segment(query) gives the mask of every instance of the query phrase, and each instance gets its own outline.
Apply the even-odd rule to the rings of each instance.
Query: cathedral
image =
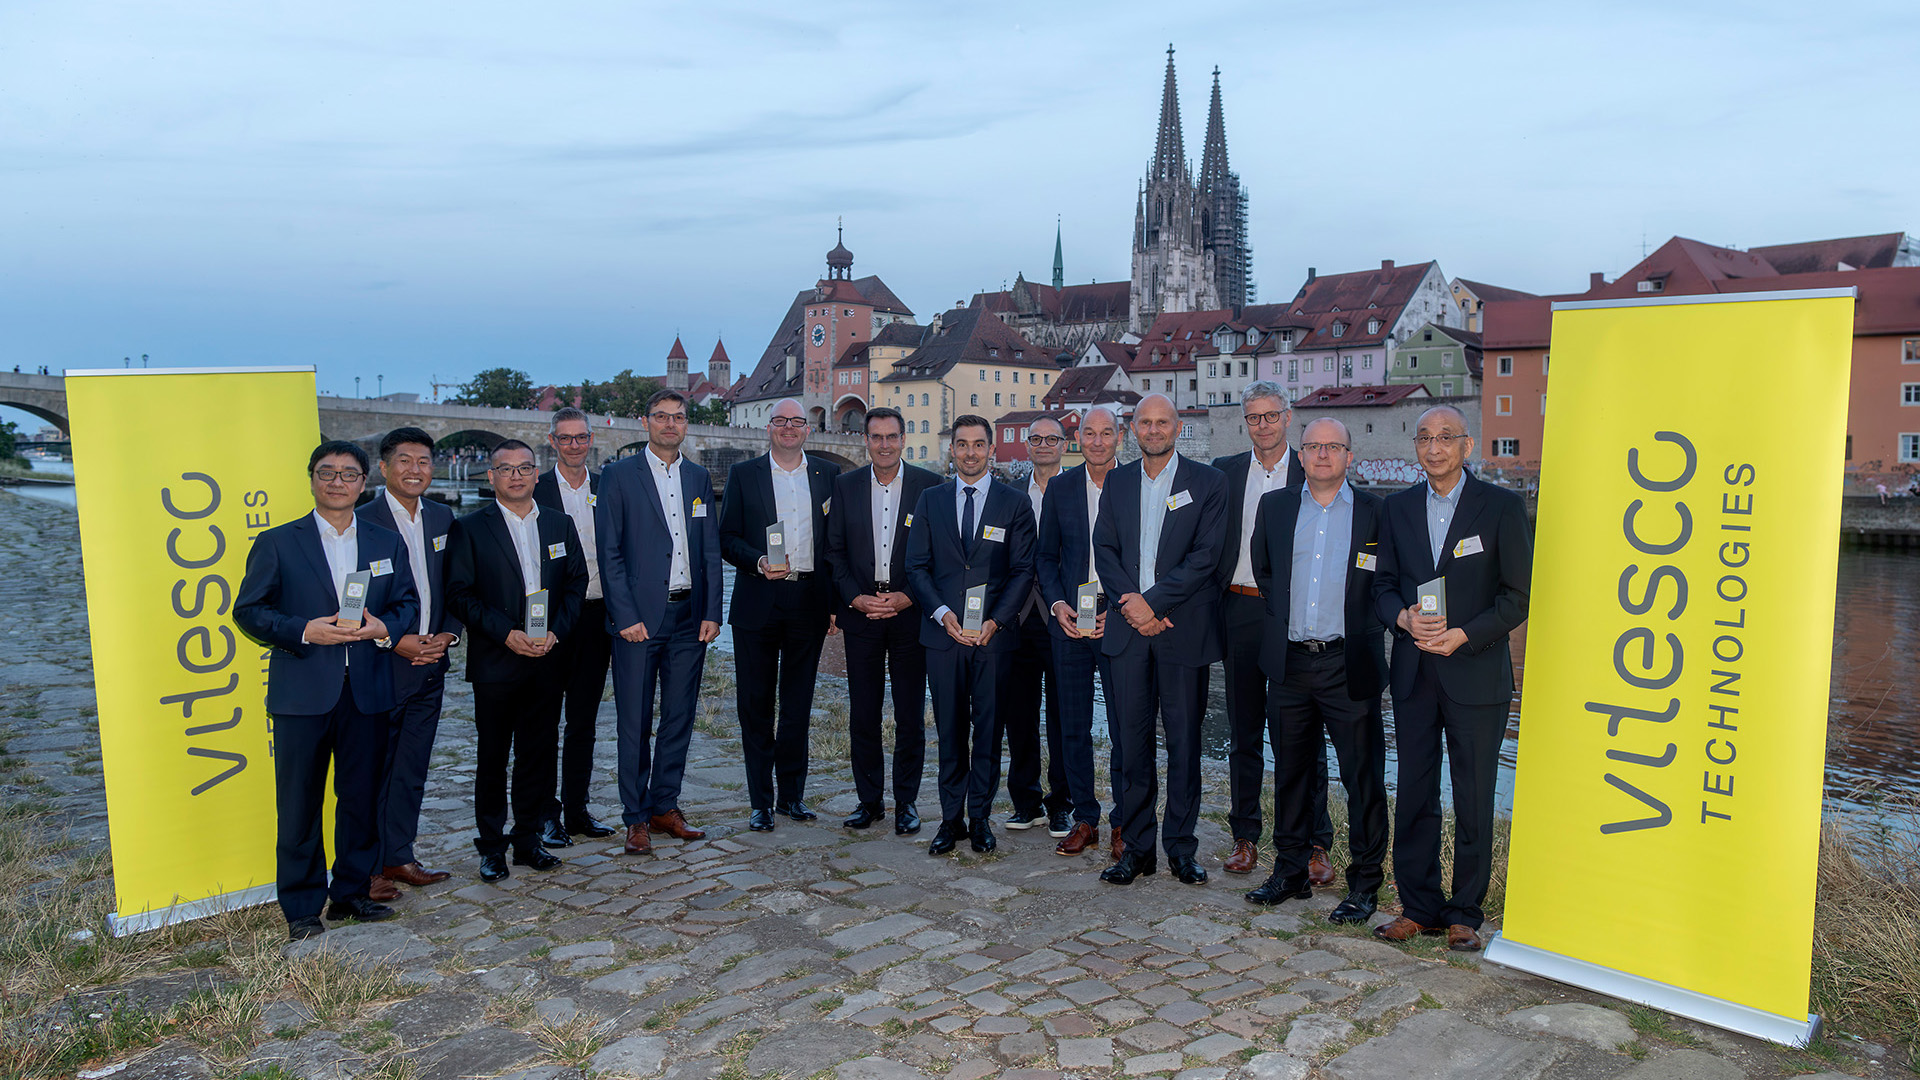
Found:
[[[1229,168],[1219,80],[1216,67],[1199,176],[1196,180],[1185,154],[1172,49],[1169,45],[1156,145],[1138,194],[1133,243],[1129,329],[1139,335],[1163,313],[1243,307],[1254,300],[1247,230],[1247,199],[1238,176]]]

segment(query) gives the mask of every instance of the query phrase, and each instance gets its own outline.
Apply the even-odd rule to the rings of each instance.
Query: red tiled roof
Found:
[[[1388,386],[1330,387],[1305,393],[1293,403],[1295,408],[1335,408],[1388,405],[1416,396],[1429,396],[1423,384],[1413,383]]]
[[[1854,269],[1893,268],[1905,233],[1890,233],[1874,235],[1755,247],[1750,249],[1750,254],[1762,258],[1782,274],[1818,273],[1839,271],[1841,262]]]
[[[1063,370],[1047,394],[1047,399],[1061,404],[1078,403],[1091,403],[1096,395],[1109,384],[1117,367],[1108,363],[1082,366]]]
[[[668,359],[676,359],[685,360],[689,358],[683,347],[680,339],[677,334],[672,346],[667,356]]]
[[[726,362],[730,363],[730,359],[724,348],[724,344],[717,340],[715,348],[710,358],[710,363],[717,362]]]
[[[1074,414],[1061,414],[1052,410],[1043,409],[1039,410],[1023,410],[1004,413],[993,422],[997,425],[1004,424],[1020,425],[1029,424],[1042,418],[1049,418],[1060,422],[1065,426],[1066,419]]]
[[[1457,280],[1483,302],[1531,299],[1538,299],[1537,295],[1519,290],[1477,282],[1467,279],[1461,278]]]
[[[960,307],[943,312],[940,317],[941,324],[937,331],[930,327],[914,328],[921,332],[920,345],[895,365],[892,372],[876,381],[894,381],[942,376],[959,362],[990,363],[1014,367],[1057,369],[1045,352],[981,307]]]
[[[1020,283],[1029,293],[1035,305],[1048,321],[1056,323],[1104,322],[1128,317],[1130,308],[1130,280],[1067,286],[1059,289],[1022,279]],[[975,294],[971,302],[972,306],[981,306],[997,314],[1018,311],[1013,289]]]
[[[1138,346],[1120,342],[1101,341],[1093,343],[1106,363],[1124,368],[1137,352]]]
[[[1311,315],[1330,312],[1337,308],[1346,313],[1360,311],[1372,305],[1377,309],[1400,308],[1409,301],[1420,283],[1434,263],[1430,261],[1403,266],[1387,261],[1379,269],[1318,276],[1303,284],[1288,308],[1290,313]]]
[[[1487,350],[1548,348],[1550,342],[1553,299],[1543,298],[1487,302],[1482,312],[1483,348]]]

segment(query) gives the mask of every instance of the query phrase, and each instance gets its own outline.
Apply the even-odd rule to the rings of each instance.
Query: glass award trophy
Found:
[[[766,557],[769,569],[776,571],[788,569],[788,560],[784,524],[776,522],[765,529],[766,545]]]
[[[1081,633],[1091,633],[1096,627],[1099,584],[1097,580],[1085,583],[1077,590],[1076,627]]]
[[[370,571],[353,571],[347,575],[342,589],[336,622],[339,626],[357,629],[363,625],[367,598],[372,575]]]
[[[1418,614],[1425,616],[1437,615],[1444,618],[1446,614],[1446,596],[1444,575],[1418,586]]]
[[[548,610],[549,590],[541,589],[528,594],[526,598],[526,610],[524,631],[529,639],[537,642],[544,639],[549,632],[549,621]]]
[[[962,632],[978,634],[983,629],[984,613],[987,590],[987,586],[983,584],[969,588],[966,593],[962,618]]]

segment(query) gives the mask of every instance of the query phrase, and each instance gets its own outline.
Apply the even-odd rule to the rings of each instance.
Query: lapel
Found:
[[[1279,512],[1277,518],[1269,522],[1270,545],[1277,548],[1277,557],[1272,560],[1273,572],[1276,578],[1285,575],[1290,588],[1294,538],[1304,495],[1303,489],[1290,487],[1279,490],[1275,502]]]
[[[1137,581],[1140,569],[1139,549],[1141,523],[1140,518],[1140,504],[1144,473],[1137,459],[1122,470],[1117,469],[1109,474],[1107,482],[1111,487],[1112,506],[1103,508],[1102,514],[1113,513],[1119,515],[1115,522],[1115,528],[1122,541],[1121,550],[1124,564],[1131,555],[1134,574]],[[1109,493],[1103,489],[1103,502]]]
[[[756,460],[753,482],[763,503],[763,518],[769,524],[779,521],[778,512],[772,477],[773,464],[770,453]],[[788,537],[789,549],[796,542],[794,538]]]
[[[1227,494],[1229,499],[1228,514],[1229,521],[1236,526],[1242,519],[1245,507],[1246,485],[1254,458],[1253,450],[1231,457],[1223,471],[1229,482]],[[1229,531],[1229,541],[1237,545],[1238,532],[1237,527]]]
[[[1435,565],[1435,573],[1440,575],[1453,559],[1453,551],[1465,536],[1479,514],[1483,501],[1483,497],[1470,473],[1463,472],[1459,500],[1439,557]]]
[[[1358,556],[1367,550],[1367,542],[1364,538],[1371,533],[1377,537],[1377,532],[1374,528],[1374,508],[1355,491],[1348,562],[1345,571],[1347,582],[1347,592],[1350,598],[1357,592],[1370,593],[1373,576],[1364,576],[1357,564]],[[1378,550],[1376,538],[1374,553]]]
[[[702,500],[712,492],[697,479],[693,466],[683,458],[676,462],[679,466],[683,513],[683,522],[687,536],[692,572],[698,573],[698,562],[691,558],[691,553],[700,549],[701,538],[704,534],[704,527],[695,524],[694,507],[696,500]],[[717,512],[715,508],[701,501],[701,505],[706,515],[711,516]],[[660,515],[664,527],[665,521],[663,511]]]
[[[332,592],[332,573],[327,560],[317,524],[311,512],[295,522],[297,543],[307,557],[312,568],[317,572],[327,591]]]
[[[521,585],[520,595],[524,595],[529,591],[519,563],[519,557],[500,506],[496,502],[480,511],[486,516],[489,530],[493,537],[514,577]]]
[[[1168,558],[1171,533],[1169,526],[1173,524],[1173,515],[1177,512],[1169,508],[1163,516],[1155,556],[1154,569],[1156,581],[1160,575],[1160,569],[1162,565],[1170,566],[1179,560]],[[1168,491],[1168,498],[1176,498],[1182,490],[1182,477],[1187,472],[1178,465],[1178,461],[1186,460],[1176,453],[1169,461],[1169,467],[1176,470]],[[1238,526],[1237,519],[1231,531],[1237,538]],[[1144,467],[1142,467],[1142,484],[1144,485]]]
[[[640,452],[641,460],[637,461],[639,480],[645,496],[642,500],[659,523],[664,531],[667,527],[664,512],[661,508],[658,487],[652,474],[653,460],[650,450],[643,448]]]
[[[955,506],[959,484],[957,480],[943,482],[927,490],[939,493],[930,503],[931,520],[924,523],[931,531],[929,544],[945,544],[960,558],[965,559],[965,550],[958,535],[958,522]]]

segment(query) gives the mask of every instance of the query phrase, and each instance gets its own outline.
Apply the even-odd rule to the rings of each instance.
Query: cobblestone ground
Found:
[[[817,739],[809,798],[822,817],[759,835],[744,830],[746,807],[725,661],[712,663],[683,802],[690,819],[710,832],[700,843],[657,842],[653,857],[625,857],[614,843],[565,848],[560,870],[480,884],[469,840],[473,748],[466,687],[452,689],[423,821],[423,861],[456,871],[449,883],[408,893],[391,923],[337,928],[308,945],[399,974],[403,992],[320,1021],[293,993],[270,997],[223,1054],[183,1037],[134,1053],[120,1077],[496,1077],[837,1077],[841,1080],[1013,1077],[1341,1078],[1739,1078],[1813,1073],[1895,1076],[1860,1043],[1815,1058],[1612,1002],[1423,944],[1400,949],[1324,922],[1336,894],[1263,910],[1241,899],[1255,881],[1218,872],[1228,838],[1210,821],[1200,837],[1213,880],[1192,888],[1161,874],[1122,889],[1100,883],[1097,858],[1057,858],[1044,831],[1006,832],[994,856],[928,857],[925,837],[899,838],[885,825],[857,834],[837,826],[854,802],[841,736]],[[0,602],[16,614],[3,633],[7,749],[39,782],[3,788],[8,807],[80,839],[76,857],[105,844],[105,818],[73,512],[0,493]],[[611,792],[612,702],[605,704],[599,783],[602,815]],[[838,683],[822,679],[818,717],[829,732],[845,707]],[[931,775],[921,809],[937,818]]]

